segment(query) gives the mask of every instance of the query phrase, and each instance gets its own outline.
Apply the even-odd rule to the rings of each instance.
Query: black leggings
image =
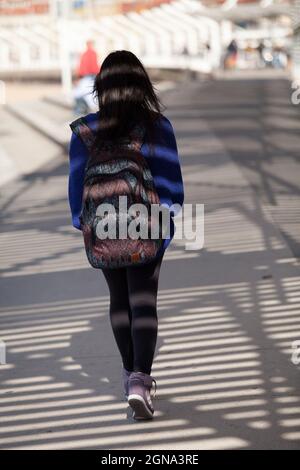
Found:
[[[150,375],[156,346],[158,322],[157,315],[157,299],[158,283],[160,268],[163,256],[161,257],[150,263],[143,266],[139,266],[116,269],[102,269],[110,291],[110,319],[115,339],[122,358],[123,365],[127,370],[134,371],[140,371]]]

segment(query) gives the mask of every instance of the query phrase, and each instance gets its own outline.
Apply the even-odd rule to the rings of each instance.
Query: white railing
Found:
[[[6,85],[4,81],[2,80],[0,80],[0,105],[2,105],[6,104]]]
[[[189,11],[192,0],[178,0],[170,4],[137,13],[131,13],[106,17],[99,20],[79,20],[71,19],[60,22],[36,22],[13,25],[11,20],[6,26],[2,18],[0,30],[0,73],[5,72],[23,71],[24,73],[32,71],[59,71],[63,62],[69,53],[71,66],[74,68],[87,39],[93,38],[97,49],[101,58],[112,50],[119,49],[128,49],[137,54],[146,65],[150,64],[154,67],[183,68],[195,68],[200,71],[206,72],[217,66],[220,59],[217,48],[214,46],[219,25],[213,20],[204,17],[195,19]],[[65,42],[62,45],[62,36]]]

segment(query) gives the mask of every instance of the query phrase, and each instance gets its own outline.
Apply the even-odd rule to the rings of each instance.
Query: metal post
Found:
[[[0,105],[5,105],[6,103],[6,85],[4,81],[2,80],[0,80]]]
[[[61,0],[61,17],[58,19],[59,37],[60,65],[61,69],[61,78],[63,93],[68,96],[70,96],[72,89],[72,68],[70,55],[69,44],[69,38],[68,34],[69,22],[70,4],[68,0]]]
[[[292,11],[293,34],[292,59],[293,63],[292,68],[293,66],[293,77],[296,81],[300,83],[300,0],[294,0]]]

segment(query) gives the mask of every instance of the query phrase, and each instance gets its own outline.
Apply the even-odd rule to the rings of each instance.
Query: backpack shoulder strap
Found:
[[[84,118],[85,117],[80,117],[69,124],[70,127],[73,132],[80,137],[89,150],[91,150],[93,144],[95,139],[95,136],[93,132],[87,124]]]

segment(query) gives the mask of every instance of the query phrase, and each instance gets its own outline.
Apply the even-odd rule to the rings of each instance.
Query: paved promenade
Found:
[[[0,112],[0,131],[3,136],[3,152],[21,167],[20,154],[29,159],[32,152],[43,151],[44,165],[0,187],[1,209],[0,257],[1,277],[0,337],[7,344],[7,364],[0,366],[0,449],[300,449],[300,389],[299,366],[292,362],[292,342],[300,339],[300,229],[300,189],[300,109],[290,104],[288,80],[252,79],[234,79],[187,83],[164,92],[166,114],[172,121],[177,137],[186,190],[186,202],[205,203],[205,244],[201,251],[185,251],[182,242],[174,241],[166,255],[161,274],[158,308],[159,314],[159,334],[152,374],[157,379],[156,418],[151,422],[138,423],[132,420],[127,404],[123,399],[120,377],[121,365],[108,318],[108,292],[102,273],[89,268],[82,245],[81,234],[71,227],[67,196],[68,161],[62,147],[3,108]],[[63,123],[69,114],[57,106],[57,112]]]

